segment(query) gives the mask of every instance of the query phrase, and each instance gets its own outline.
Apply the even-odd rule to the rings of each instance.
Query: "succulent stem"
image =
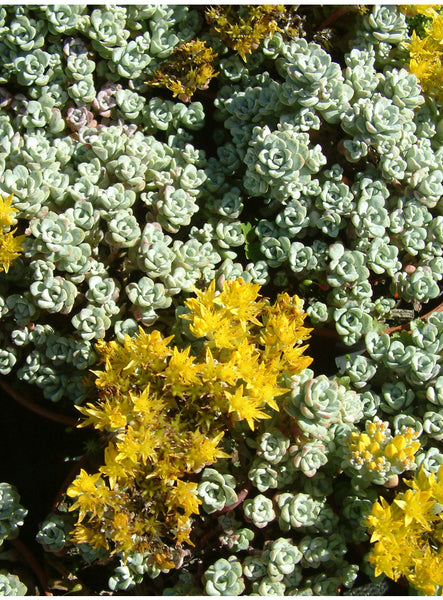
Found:
[[[0,379],[0,387],[12,398],[21,405],[39,415],[48,419],[68,426],[75,427],[77,423],[77,419],[76,418],[65,415],[58,414],[44,407],[40,406],[19,393],[7,383],[4,379]]]

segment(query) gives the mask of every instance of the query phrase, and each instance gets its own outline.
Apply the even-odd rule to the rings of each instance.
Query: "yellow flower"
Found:
[[[415,490],[423,490],[421,491],[433,490],[434,486],[436,482],[434,472],[428,475],[424,469],[425,468],[420,468],[420,470],[414,474],[414,479],[408,479],[404,478],[403,482],[410,487]]]
[[[384,449],[383,454],[390,459],[396,458],[402,462],[408,464],[420,447],[420,442],[416,441],[411,441],[413,437],[417,437],[417,433],[414,431],[414,436],[403,434],[396,435],[393,439]]]
[[[184,470],[181,465],[177,461],[176,456],[169,454],[163,454],[162,458],[156,462],[155,467],[154,475],[164,481],[176,480],[183,475]]]
[[[180,544],[186,543],[194,547],[194,544],[190,538],[191,528],[190,521],[189,517],[187,520],[184,516],[177,515],[177,522],[175,528],[172,528],[173,534],[177,543]]]
[[[205,46],[206,42],[197,39],[177,46],[169,59],[162,65],[161,69],[155,71],[153,79],[145,83],[151,84],[149,85],[164,86],[173,92],[173,96],[178,96],[183,102],[188,102],[196,89],[204,89],[208,86],[210,79],[218,74],[210,64],[217,56],[212,49]]]
[[[191,432],[189,438],[189,446],[185,458],[188,471],[197,472],[201,470],[204,466],[212,464],[219,458],[229,458],[229,455],[221,450],[218,446],[225,432],[220,433],[212,439],[198,430],[197,431]]]
[[[294,348],[287,348],[283,350],[283,357],[287,365],[286,368],[291,374],[299,374],[305,369],[313,362],[313,358],[308,356],[302,356],[302,354],[308,346],[299,346]]]
[[[251,430],[254,430],[254,421],[261,419],[269,419],[271,416],[261,410],[262,406],[261,400],[250,396],[243,395],[243,385],[240,385],[233,394],[229,392],[225,392],[229,402],[229,406],[228,413],[234,413],[234,419],[239,421],[245,419],[247,422]]]
[[[169,510],[173,509],[175,512],[178,506],[184,511],[184,516],[186,519],[192,514],[198,514],[199,510],[198,506],[202,503],[198,497],[196,492],[197,488],[197,483],[191,482],[187,482],[180,480],[176,480],[169,490],[166,500]]]
[[[409,576],[414,561],[421,553],[412,536],[395,536],[387,540],[383,540],[375,544],[370,553],[369,559],[374,568],[376,577],[383,574],[396,581],[403,575]]]
[[[398,5],[399,10],[407,16],[409,17],[419,15],[417,14],[422,14],[430,17],[436,14],[436,9],[438,9],[440,5],[426,5]]]
[[[88,544],[95,548],[103,547],[107,549],[110,548],[106,540],[105,534],[98,532],[94,529],[81,524],[77,523],[74,529],[71,533],[72,539],[76,544]]]
[[[77,539],[92,539],[113,541],[113,552],[140,552],[148,554],[157,565],[173,564],[172,551],[167,546],[173,538],[178,549],[181,543],[191,544],[191,515],[198,513],[199,501],[196,494],[196,483],[183,481],[186,474],[193,474],[222,458],[230,458],[220,447],[225,430],[242,419],[253,431],[256,420],[271,418],[264,410],[268,406],[278,412],[277,399],[287,390],[279,385],[296,363],[298,370],[307,358],[300,356],[304,349],[297,342],[307,336],[307,330],[302,327],[304,317],[296,297],[282,296],[282,307],[275,306],[270,313],[263,313],[270,306],[268,300],[258,300],[260,286],[235,280],[225,283],[221,292],[217,292],[214,280],[205,291],[196,290],[196,298],[187,300],[189,313],[183,316],[190,321],[191,331],[202,338],[193,348],[198,348],[199,355],[191,354],[191,344],[185,350],[171,343],[174,337],[164,338],[158,330],[147,333],[142,330],[134,337],[125,336],[124,343],[98,341],[97,348],[102,358],[102,371],[95,371],[98,400],[80,408],[85,418],[82,425],[91,425],[105,432],[108,443],[104,453],[104,463],[95,475],[88,475],[84,470],[68,490],[68,497],[75,498],[70,510],[78,510],[78,525],[88,525],[89,531],[77,529]],[[272,352],[267,340],[260,341],[263,322],[270,315],[274,315],[276,333]]]
[[[285,390],[272,381],[272,374],[266,376],[260,383],[260,379],[258,376],[257,379],[256,386],[250,390],[250,395],[259,399],[262,405],[266,405],[278,412],[279,410],[279,406],[276,400],[277,399],[284,394]]]
[[[435,13],[435,15],[429,28],[426,33],[439,45],[443,47],[443,15]]]
[[[277,412],[279,408],[275,398],[283,394],[285,390],[279,386],[277,381],[280,374],[277,370],[273,369],[269,362],[259,362],[259,356],[253,346],[245,342],[243,346],[239,348],[239,351],[232,354],[232,362],[235,362],[235,366],[239,379],[244,381],[249,395],[260,400],[262,406],[268,405]]]
[[[143,427],[140,427],[137,432],[139,440],[139,445],[138,452],[141,460],[145,465],[148,460],[154,464],[158,455],[157,449],[159,449],[160,444],[160,440],[158,436],[154,435],[152,431]]]
[[[432,495],[439,504],[443,504],[443,466],[439,468],[436,478],[432,473],[433,480],[431,482]]]
[[[261,324],[257,317],[265,304],[265,300],[257,301],[260,284],[247,283],[241,278],[233,280],[229,280],[224,283],[221,293],[215,297],[214,302],[216,305],[222,307],[227,310],[232,318],[245,323],[249,322],[260,326]]]
[[[79,427],[84,427],[91,424],[97,429],[102,431],[107,430],[113,431],[126,426],[127,419],[124,413],[126,407],[115,403],[107,399],[99,404],[98,406],[91,403],[89,403],[85,406],[78,406],[79,413],[80,412],[88,417],[83,423],[79,424]]]
[[[261,339],[263,344],[269,347],[271,347],[275,345],[280,348],[287,346],[293,347],[295,341],[291,323],[287,315],[280,313],[278,314],[271,314],[267,320],[264,332]]]
[[[260,325],[257,316],[260,312],[264,302],[256,300],[258,294],[259,284],[245,283],[242,279],[225,281],[221,292],[217,293],[215,289],[215,280],[211,282],[206,291],[196,290],[197,299],[188,299],[185,303],[191,312],[182,316],[183,318],[191,321],[190,330],[197,337],[205,337],[212,342],[212,347],[234,349],[242,340],[246,334],[249,326],[253,324]]]
[[[117,440],[121,440],[117,444],[118,453],[115,459],[117,462],[124,465],[133,466],[137,465],[139,461],[140,445],[135,432],[133,426],[129,425],[126,430],[117,436]]]
[[[427,80],[431,78],[433,71],[435,67],[435,60],[432,56],[428,59],[422,57],[419,61],[415,58],[411,58],[409,65],[409,69],[410,73],[414,74],[421,83],[423,85],[425,85]]]
[[[430,522],[434,516],[433,509],[436,501],[430,499],[431,497],[431,492],[418,490],[416,491],[408,490],[405,492],[397,495],[393,502],[402,509],[404,517],[404,522],[407,528],[413,522],[420,523],[425,530],[432,530],[432,525]]]
[[[237,376],[249,381],[254,379],[254,376],[258,368],[259,355],[254,346],[245,339],[236,346],[236,348],[231,354],[229,364],[235,369]]]
[[[414,30],[410,41],[404,45],[409,49],[410,56],[409,71],[417,76],[425,93],[435,96],[439,99],[443,98],[443,65],[442,61],[443,57],[443,16],[433,9],[425,6],[423,10],[419,11],[432,19],[431,23],[426,28],[426,35],[421,39]]]
[[[111,526],[112,528],[112,540],[116,545],[116,547],[111,554],[114,553],[123,551],[125,555],[129,554],[133,548],[134,542],[128,516],[125,512],[116,512],[113,517]]]
[[[156,373],[162,371],[166,365],[166,359],[172,354],[172,350],[169,346],[169,342],[173,339],[174,336],[163,338],[161,332],[157,330],[147,333],[141,327],[137,338],[129,338],[129,349],[132,355],[132,359],[136,361],[139,365]]]
[[[200,290],[197,288],[192,288],[197,298],[190,298],[185,301],[185,305],[192,311],[190,312],[198,311],[199,305],[208,306],[213,306],[214,300],[218,293],[216,290],[216,281],[212,280],[205,290]],[[182,318],[187,318],[185,314]]]
[[[210,383],[220,383],[220,380],[223,380],[222,371],[226,364],[227,363],[220,363],[215,357],[210,347],[206,346],[205,351],[205,360],[199,366],[199,372],[201,379],[205,384]],[[233,384],[235,380],[235,377],[232,383]]]
[[[246,322],[235,321],[228,318],[224,322],[220,328],[213,333],[213,342],[216,347],[220,349],[235,349],[247,336]]]
[[[171,388],[173,393],[179,393],[191,385],[200,383],[198,375],[199,366],[194,364],[195,360],[195,357],[189,356],[191,347],[189,346],[184,350],[180,350],[174,347],[169,362],[162,375],[165,379],[165,386],[171,386]]]
[[[408,50],[412,57],[416,58],[421,57],[419,58],[426,57],[431,57],[431,53],[429,51],[428,45],[429,41],[425,38],[423,39],[414,31],[413,31],[409,42],[407,42]]]
[[[126,386],[120,386],[120,372],[119,374],[115,368],[111,368],[111,363],[109,358],[105,358],[105,363],[106,365],[105,370],[97,371],[91,370],[91,373],[96,376],[95,382],[95,386],[100,389],[112,388],[116,386],[122,387],[124,388]]]
[[[127,411],[132,413],[138,424],[145,426],[152,426],[157,427],[164,417],[163,413],[167,408],[166,398],[159,396],[155,393],[151,393],[149,383],[142,392],[137,393],[129,392],[129,398],[133,406]]]
[[[66,493],[70,498],[77,498],[70,508],[71,511],[79,509],[79,516],[78,521],[81,522],[87,513],[101,517],[103,515],[109,495],[109,491],[101,477],[100,472],[90,476],[85,470],[81,469],[80,473],[68,489]]]
[[[206,309],[204,306],[201,311],[201,316],[197,315],[195,316],[191,325],[190,326],[190,331],[198,338],[206,338],[213,341],[213,346],[230,348],[234,347],[230,338],[230,325],[226,320],[224,315],[211,309]]]
[[[407,576],[408,581],[416,588],[426,595],[435,595],[436,591],[436,586],[443,586],[443,571],[442,550],[437,554],[427,545],[414,560],[414,567]]]
[[[19,256],[22,249],[22,243],[26,236],[22,235],[13,237],[16,230],[11,231],[13,232],[4,233],[0,233],[0,273],[3,269],[7,273],[14,260]]]
[[[118,452],[114,444],[110,443],[104,450],[105,465],[100,466],[99,470],[101,474],[108,477],[110,490],[114,489],[118,480],[120,479],[124,481],[132,474],[129,472],[120,464],[116,460]]]
[[[390,551],[383,543],[377,542],[371,551],[369,558],[370,563],[374,566],[374,571],[375,577],[384,574],[396,581],[398,577],[394,572],[393,564],[394,565],[392,553]]]
[[[157,566],[161,569],[166,571],[174,568],[175,564],[168,552],[160,552],[160,551],[153,554],[153,558]]]
[[[365,520],[372,533],[371,541],[377,542],[370,552],[370,562],[374,565],[376,574],[384,573],[395,580],[403,574],[413,586],[425,594],[434,594],[437,586],[443,586],[443,557],[441,525],[443,522],[439,513],[435,511],[436,495],[443,469],[439,471],[437,480],[434,474],[427,475],[422,468],[412,480],[403,480],[411,489],[397,493],[390,506],[384,498],[373,505],[372,514]],[[413,434],[406,429],[404,436],[412,440]]]
[[[103,484],[103,481],[101,480],[100,473],[96,473],[90,476],[84,469],[81,469],[80,473],[74,481],[70,486],[67,491],[67,495],[73,498],[78,496],[82,494],[95,493],[98,484]]]
[[[366,518],[366,522],[372,532],[370,541],[373,542],[383,539],[392,539],[394,534],[395,529],[396,517],[393,513],[392,507],[388,503],[382,496],[378,501],[374,503],[371,514]]]
[[[19,211],[12,206],[13,193],[4,199],[0,193],[0,228],[4,229],[10,227],[14,222],[14,215]]]

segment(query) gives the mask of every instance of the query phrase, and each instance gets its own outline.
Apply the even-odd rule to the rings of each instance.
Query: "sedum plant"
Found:
[[[204,577],[205,581],[205,590],[208,595],[217,595],[236,596],[241,594],[244,589],[244,584],[241,576],[242,572],[242,568],[240,562],[233,557],[229,561],[223,558],[219,559],[205,571]]]
[[[7,198],[3,198],[0,194],[0,271],[8,272],[10,267],[14,261],[21,253],[24,236],[15,236],[16,229],[11,231],[11,226],[17,222],[15,216],[18,210],[12,206],[13,197],[11,193]]]
[[[203,470],[197,491],[203,510],[209,514],[220,510],[235,503],[238,499],[235,490],[236,482],[234,476],[227,474],[221,474],[214,469],[208,467]]]
[[[414,592],[439,593],[438,473],[442,465],[442,317],[435,309],[440,301],[443,263],[443,190],[439,7],[178,6],[35,6],[0,7],[0,374],[40,389],[37,401],[58,403],[59,411],[72,411],[72,403],[100,436],[102,452],[83,464],[58,509],[40,524],[36,540],[73,570],[104,569],[111,593],[155,591],[168,595],[357,595],[399,592],[388,580],[409,581]],[[311,327],[331,340],[331,352],[340,351],[339,372],[303,355]],[[9,534],[23,518],[16,501],[3,521]],[[5,591],[23,589],[6,574]],[[388,551],[397,548],[395,563]]]
[[[438,143],[438,99],[429,105],[414,74],[408,73],[402,44],[408,39],[406,17],[391,7],[353,16],[354,38],[339,63],[303,30],[303,18],[287,7],[242,7],[238,13],[217,6],[204,11],[183,7],[102,7],[90,9],[83,6],[75,10],[41,7],[5,11],[2,82],[19,86],[17,95],[5,93],[0,115],[2,133],[0,193],[11,200],[18,231],[27,237],[13,237],[8,224],[7,243],[14,258],[21,249],[24,270],[35,261],[52,262],[54,267],[47,294],[42,280],[15,279],[4,292],[12,307],[4,319],[11,325],[50,324],[54,313],[70,314],[69,335],[93,344],[92,328],[110,337],[132,318],[142,325],[152,325],[178,294],[187,295],[198,281],[208,284],[215,277],[242,277],[261,284],[271,281],[293,293],[307,296],[306,309],[314,327],[334,327],[346,345],[358,343],[367,332],[377,329],[377,321],[386,322],[400,303],[427,304],[440,294],[442,247],[439,225],[442,184]],[[200,138],[209,103],[176,101],[156,95],[159,88],[143,83],[179,64],[182,51],[202,68],[210,66],[217,140],[216,150]],[[120,296],[105,306],[90,301],[89,280],[99,276],[104,282],[113,279]],[[145,278],[158,283],[155,300],[144,303],[132,287]],[[25,382],[31,378],[25,355],[14,347],[16,371]],[[76,393],[63,394],[63,404],[83,401],[87,391],[77,387]],[[54,397],[44,378],[38,382],[47,400]],[[59,365],[52,365],[61,381],[68,373]],[[373,147],[378,160],[368,161]],[[79,320],[91,323],[83,330]],[[44,354],[45,347],[31,349]]]
[[[439,535],[441,518],[440,487],[441,469],[435,474],[426,475],[425,471],[420,470],[412,480],[405,481],[409,488],[404,492],[398,492],[390,504],[383,497],[373,505],[371,514],[366,518],[371,534],[371,542],[375,542],[370,554],[370,560],[375,568],[375,574],[385,573],[392,579],[396,580],[403,575],[420,594],[437,595],[442,586],[441,541]]]
[[[440,75],[442,67],[440,52],[438,50],[441,39],[441,11],[439,6],[434,7],[430,6],[414,6],[408,7],[404,6],[400,9],[408,16],[415,18],[417,25],[413,32],[410,40],[407,46],[410,56],[409,67],[410,72],[416,75],[425,91],[429,94],[436,97],[441,101],[441,96],[442,92],[440,82]]]
[[[178,558],[182,544],[191,542],[191,517],[199,512],[199,504],[209,514],[237,501],[235,478],[207,467],[202,473],[199,486],[187,477],[228,454],[222,449],[222,437],[244,420],[253,432],[257,421],[268,419],[279,408],[278,399],[285,391],[284,378],[302,371],[312,360],[303,354],[309,330],[304,327],[300,300],[282,293],[273,305],[266,299],[259,299],[259,286],[239,279],[225,282],[220,292],[213,281],[205,291],[195,290],[196,297],[186,300],[187,311],[179,315],[188,325],[193,342],[181,347],[171,343],[174,337],[164,338],[158,330],[147,333],[141,329],[133,339],[126,335],[123,344],[101,341],[98,346],[104,365],[103,370],[95,372],[100,398],[97,403],[88,403],[78,409],[87,417],[81,426],[91,425],[111,438],[105,449],[104,463],[95,474],[83,470],[66,492],[73,501],[70,510],[76,511],[77,520],[71,539],[77,544],[86,543],[126,557],[131,550],[146,554],[148,563],[160,569],[171,569]],[[149,498],[150,510],[145,514],[138,507]],[[175,448],[173,458],[170,452],[171,447]],[[173,544],[167,541],[172,533]]]
[[[211,7],[206,10],[206,18],[210,26],[217,32],[227,45],[233,48],[241,57],[245,62],[247,53],[249,54],[258,47],[262,39],[272,35],[280,29],[278,23],[279,19],[285,14],[285,9],[282,5],[274,7],[266,6],[259,6],[255,7],[251,6],[241,8],[237,11],[231,8],[217,7]]]
[[[24,596],[27,591],[27,586],[21,582],[18,576],[10,573],[3,569],[0,572],[0,592],[2,596]]]
[[[149,83],[152,85],[165,87],[172,91],[174,97],[178,97],[181,100],[187,102],[198,89],[202,90],[207,88],[212,78],[218,74],[211,64],[217,56],[210,47],[207,47],[205,41],[195,40],[180,45],[174,49],[174,52],[167,63],[154,73],[154,77]]]
[[[23,524],[28,511],[20,503],[20,496],[15,487],[10,484],[5,482],[0,482],[0,548],[4,549],[3,545],[5,541],[17,539],[19,533],[19,529]],[[5,569],[0,569],[0,594],[4,596],[24,596],[27,592],[27,587],[19,578],[16,574],[12,573]],[[6,560],[9,558],[7,552],[3,552]]]
[[[24,519],[29,511],[20,504],[20,496],[15,488],[8,483],[2,482],[0,485],[0,544],[1,546],[6,539],[13,539],[17,537],[19,532],[19,527],[23,525]]]
[[[354,432],[345,440],[349,446],[350,454],[346,460],[345,467],[350,465],[365,482],[370,481],[377,483],[385,483],[394,475],[416,468],[414,456],[420,447],[420,442],[416,440],[418,432],[408,426],[399,434],[393,437],[389,431],[387,422],[383,422],[377,417],[372,421],[366,421],[364,433]]]

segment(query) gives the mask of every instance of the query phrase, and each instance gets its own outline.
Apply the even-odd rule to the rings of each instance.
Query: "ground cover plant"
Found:
[[[0,384],[2,391],[4,453],[0,481],[0,595],[76,595],[441,595],[443,591],[443,374],[441,370],[443,342],[443,117],[443,11],[439,6],[179,5],[67,5],[0,6]]]

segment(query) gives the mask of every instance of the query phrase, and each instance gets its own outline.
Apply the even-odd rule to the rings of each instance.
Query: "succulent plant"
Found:
[[[277,538],[268,546],[263,554],[263,558],[267,561],[267,568],[269,580],[274,582],[279,581],[283,581],[285,575],[290,575],[296,567],[297,563],[301,562],[302,556],[302,552],[300,548],[285,538]]]
[[[235,11],[219,7],[57,5],[0,7],[0,310],[0,373],[37,387],[40,396],[62,410],[91,401],[85,376],[97,365],[101,343],[128,349],[131,338],[157,326],[189,350],[191,363],[214,349],[194,336],[181,300],[215,280],[215,300],[226,282],[238,279],[302,295],[307,316],[317,335],[336,336],[341,373],[323,372],[321,366],[281,376],[281,392],[253,436],[231,411],[222,444],[230,456],[221,462],[205,462],[192,479],[201,512],[193,514],[193,527],[216,537],[223,558],[200,547],[205,574],[197,570],[193,548],[184,556],[167,547],[163,572],[168,574],[166,594],[251,595],[352,594],[368,581],[380,581],[365,558],[352,565],[342,557],[357,544],[371,544],[364,521],[376,499],[420,469],[437,477],[443,459],[441,440],[443,313],[435,311],[443,282],[443,192],[441,95],[438,91],[439,45],[429,48],[442,18],[437,8],[388,6],[327,8],[256,6]],[[86,532],[73,542],[69,533],[71,520],[63,512],[43,520],[36,537],[46,551],[59,552],[71,544],[65,560],[89,563],[115,555],[108,584],[119,594],[162,572],[151,553],[96,548]],[[26,513],[13,489],[2,483],[8,508],[0,523],[1,540],[16,535]],[[2,571],[0,584],[9,593],[25,592],[14,575]],[[15,260],[6,260],[14,232],[24,238]],[[286,321],[277,319],[275,347],[285,338]],[[187,401],[181,400],[169,410],[184,415]],[[224,386],[231,378],[224,353],[217,364],[226,366]],[[186,537],[185,525],[170,532]],[[132,493],[115,485],[109,493]],[[173,488],[176,479],[165,479],[161,484]],[[274,350],[277,363],[286,350]],[[208,427],[203,406],[201,426]]]
[[[296,528],[310,526],[314,524],[324,503],[311,497],[307,494],[301,493],[293,494],[289,492],[279,493],[277,499],[277,503],[280,510],[279,515],[279,526],[284,531],[289,531],[291,527]]]
[[[259,494],[253,498],[245,500],[243,504],[243,508],[246,519],[251,522],[257,527],[261,529],[267,526],[276,516],[274,509],[272,500],[261,494]]]
[[[206,570],[203,577],[205,585],[205,590],[208,595],[218,595],[233,596],[240,595],[245,587],[242,575],[242,567],[240,562],[233,556],[228,559],[220,558]]]
[[[53,514],[48,516],[40,525],[38,532],[35,539],[41,544],[46,551],[55,552],[59,552],[64,548],[68,541],[69,537],[69,529],[72,525],[67,519],[57,514]]]
[[[21,582],[18,576],[7,571],[3,569],[0,572],[0,593],[5,596],[24,596],[27,591],[27,586]]]
[[[203,472],[201,478],[198,488],[198,495],[201,500],[203,509],[209,514],[220,510],[233,504],[237,501],[237,495],[235,491],[236,480],[232,475],[220,473],[214,469],[210,468],[206,468]]]
[[[29,511],[20,504],[20,496],[15,488],[8,483],[2,482],[0,485],[0,546],[7,539],[13,539],[18,536],[19,531],[19,527],[23,525],[24,519]]]

